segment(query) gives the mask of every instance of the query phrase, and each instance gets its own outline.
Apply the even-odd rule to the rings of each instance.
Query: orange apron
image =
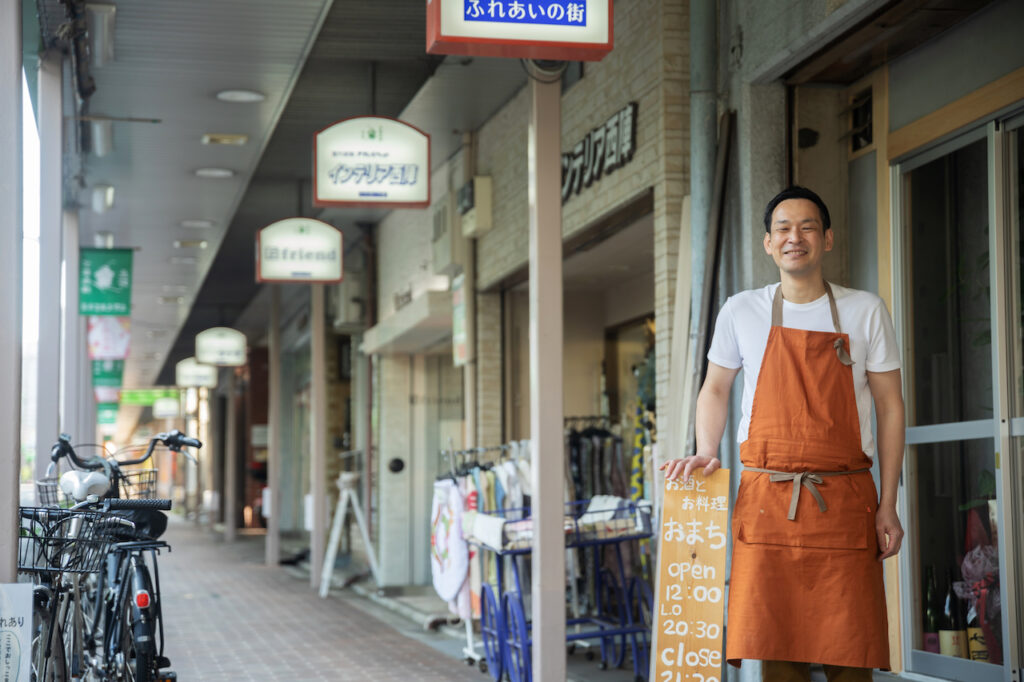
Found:
[[[733,553],[729,595],[726,657],[736,667],[742,659],[795,661],[854,667],[889,669],[889,654],[883,578],[875,531],[877,493],[870,473],[871,461],[862,451],[860,428],[848,348],[849,337],[842,333],[831,288],[826,284],[835,333],[783,328],[781,285],[773,301],[772,324],[754,396],[748,438],[739,448],[744,469],[733,515]]]

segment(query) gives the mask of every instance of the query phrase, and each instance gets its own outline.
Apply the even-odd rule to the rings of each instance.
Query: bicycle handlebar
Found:
[[[104,500],[104,511],[113,510],[148,509],[157,510],[170,510],[172,507],[172,500],[168,499],[131,499],[109,498]]]
[[[129,466],[143,463],[151,457],[155,447],[159,443],[164,443],[170,450],[184,454],[194,463],[197,463],[194,457],[181,449],[185,447],[202,448],[202,443],[197,439],[186,436],[176,429],[169,432],[156,434],[149,442],[147,449],[141,458],[116,462],[113,466],[125,465]],[[80,459],[71,445],[70,438],[67,434],[60,434],[58,441],[51,449],[51,461],[56,462],[63,456],[68,456],[78,468],[93,470],[102,468],[107,469],[113,464],[102,457],[94,456],[86,460]],[[111,471],[107,471],[108,477]]]

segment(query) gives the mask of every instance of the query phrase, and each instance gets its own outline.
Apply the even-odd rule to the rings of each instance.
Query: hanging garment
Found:
[[[644,412],[644,404],[638,397],[634,418],[632,453],[630,460],[630,488],[629,499],[635,503],[637,503],[644,498],[644,459],[645,431],[643,418]],[[650,581],[651,576],[650,545],[650,540],[644,539],[638,541],[640,557],[641,574],[645,580]]]
[[[447,478],[435,481],[431,515],[431,568],[433,585],[438,595],[446,602],[454,600],[468,577],[469,549],[462,532],[463,499],[453,479]]]
[[[471,614],[475,618],[479,618],[481,611],[480,607],[482,591],[482,574],[479,557],[480,552],[477,547],[469,546],[469,594]],[[479,506],[479,493],[473,476],[468,474],[460,477],[460,488],[463,492],[464,512],[476,514]]]
[[[769,335],[754,396],[748,438],[739,448],[744,469],[733,517],[734,544],[728,610],[727,659],[737,666],[741,659],[783,660],[852,667],[889,669],[889,657],[884,588],[875,530],[877,494],[870,472],[871,461],[863,451],[847,335],[842,333],[831,288],[825,283],[836,333],[783,328],[781,286],[775,294]]]
[[[503,477],[503,482],[505,486],[505,509],[510,511],[505,516],[510,520],[517,520],[522,518],[523,496],[523,490],[520,471],[516,462],[511,460],[505,460],[497,470]]]

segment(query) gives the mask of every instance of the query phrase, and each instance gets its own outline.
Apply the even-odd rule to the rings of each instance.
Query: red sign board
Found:
[[[613,49],[613,13],[612,0],[427,0],[427,53],[573,61],[599,61]]]

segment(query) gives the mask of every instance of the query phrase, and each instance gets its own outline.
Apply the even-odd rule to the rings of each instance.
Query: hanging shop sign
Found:
[[[562,153],[562,184],[561,195],[563,205],[572,196],[629,162],[633,157],[636,147],[637,103],[633,102],[611,116],[605,123],[592,130],[567,153]]]
[[[239,331],[224,327],[216,327],[203,331],[197,335],[195,341],[195,359],[200,363],[218,366],[241,366],[246,364],[247,346],[245,335]]]
[[[161,387],[156,388],[138,389],[121,389],[119,396],[119,404],[125,406],[132,406],[151,407],[159,398],[172,398],[179,401],[179,392],[177,388]]]
[[[613,23],[612,0],[427,0],[427,53],[575,61],[599,61],[613,49]]]
[[[430,136],[417,128],[392,118],[370,116],[342,119],[314,135],[314,186],[313,205],[326,207],[335,206],[410,208],[426,208],[430,202]]]
[[[459,367],[466,365],[468,357],[468,343],[465,292],[464,284],[465,274],[460,274],[452,280],[451,289],[452,294],[453,352],[453,358],[454,366]]]
[[[124,365],[124,360],[91,360],[92,372],[92,383],[94,388],[101,387],[108,387],[119,388],[122,384]]]
[[[180,403],[179,398],[173,397],[162,397],[156,399],[152,406],[152,414],[155,419],[169,419],[179,417]]]
[[[97,423],[100,425],[109,425],[116,424],[119,406],[117,402],[103,402],[97,404]]]
[[[211,365],[198,363],[194,357],[190,357],[178,362],[175,367],[176,385],[180,387],[215,388],[218,382],[217,368]]]
[[[274,222],[257,232],[256,255],[256,277],[258,282],[285,282],[336,283],[343,280],[343,233],[330,224],[317,220],[297,217]]]
[[[87,339],[89,358],[93,360],[122,360],[127,357],[130,343],[130,317],[90,316],[87,322]]]
[[[729,470],[720,469],[706,479],[698,468],[687,482],[677,479],[665,483],[658,568],[651,679],[656,680],[717,680],[721,672],[724,625],[726,549],[729,527]]]
[[[80,251],[79,278],[79,314],[88,315],[127,316],[131,311],[132,260],[133,253],[132,249],[107,249],[83,248]]]

